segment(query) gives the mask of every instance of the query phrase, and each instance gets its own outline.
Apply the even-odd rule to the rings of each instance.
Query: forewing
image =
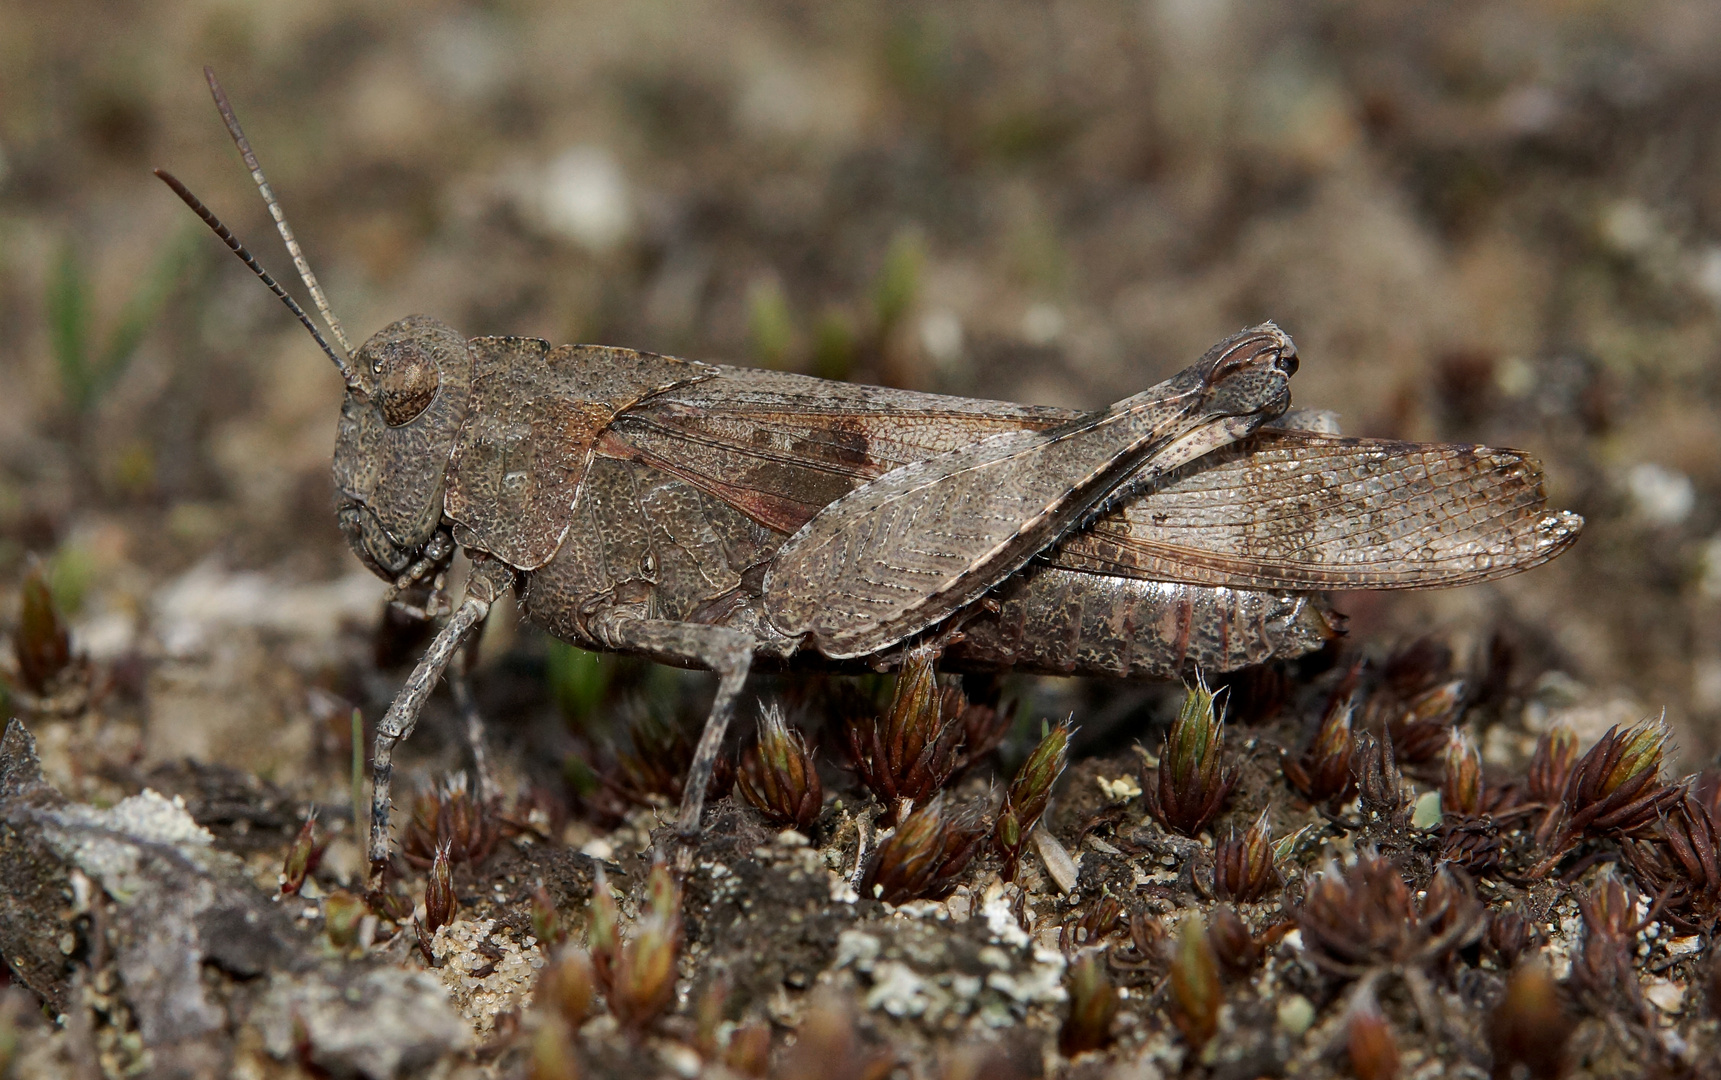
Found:
[[[1464,585],[1505,576],[1547,561],[1575,540],[1583,521],[1575,514],[1547,510],[1539,464],[1523,452],[1460,444],[1418,444],[1271,430],[1209,455],[1175,474],[1156,490],[1113,511],[1064,541],[1050,559],[1056,565],[1130,577],[1263,589],[1425,588]]]
[[[1269,589],[1419,588],[1469,584],[1528,569],[1558,554],[1576,538],[1582,519],[1546,509],[1538,463],[1521,452],[1472,446],[1358,439],[1267,429],[1174,473],[1158,490],[1136,498],[1064,540],[1046,559],[1055,565],[1138,579]],[[599,452],[642,460],[716,494],[770,529],[793,534],[830,502],[897,467],[1006,430],[1042,430],[1080,415],[1066,410],[832,383],[781,373],[723,367],[718,377],[661,395],[617,417]]]
[[[671,473],[725,500],[764,526],[792,535],[824,507],[857,487],[896,468],[1006,431],[1046,428],[1079,415],[1062,410],[830,382],[798,375],[725,367],[717,378],[659,395],[617,416],[597,452],[639,461]]]

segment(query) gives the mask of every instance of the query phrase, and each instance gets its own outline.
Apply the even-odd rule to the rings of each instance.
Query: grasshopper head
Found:
[[[1203,379],[1209,413],[1216,415],[1252,419],[1258,423],[1277,418],[1290,404],[1289,378],[1297,371],[1299,363],[1295,346],[1290,337],[1270,322],[1242,331],[1213,347],[1195,367]]]
[[[339,525],[356,555],[377,575],[392,580],[421,555],[442,522],[444,481],[455,439],[466,416],[470,388],[471,362],[466,340],[446,324],[424,316],[409,316],[377,332],[356,351],[353,364],[359,379],[350,382],[342,410],[332,472],[340,494]]]
[[[204,75],[222,118],[274,218],[279,233],[339,350],[331,345],[308,315],[218,218],[175,177],[161,169],[155,172],[294,314],[339,371],[347,390],[341,413],[333,473],[340,494],[339,525],[355,553],[373,572],[392,581],[424,554],[442,525],[444,481],[457,433],[467,414],[472,364],[465,339],[442,322],[414,315],[382,329],[354,352],[307,262],[218,81],[207,66]],[[438,546],[439,559],[452,554],[451,542]]]

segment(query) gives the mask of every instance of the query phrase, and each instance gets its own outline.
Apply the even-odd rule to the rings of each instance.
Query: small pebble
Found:
[[[1309,999],[1299,994],[1291,994],[1281,1000],[1277,1008],[1277,1022],[1279,1027],[1289,1035],[1300,1036],[1311,1027],[1315,1018],[1315,1009]]]
[[[1664,979],[1650,981],[1644,989],[1644,997],[1662,1011],[1671,1014],[1678,1013],[1682,1007],[1685,990],[1683,986]]]
[[[660,1049],[660,1054],[665,1065],[678,1075],[687,1078],[698,1077],[701,1067],[701,1058],[691,1047],[677,1043],[666,1043]]]
[[[1104,796],[1109,802],[1116,803],[1126,802],[1140,795],[1141,789],[1138,783],[1131,777],[1125,776],[1114,780],[1103,777],[1096,777],[1096,781]]]
[[[1417,798],[1413,812],[1412,825],[1417,828],[1426,830],[1435,827],[1442,819],[1441,797],[1439,791],[1428,791]]]

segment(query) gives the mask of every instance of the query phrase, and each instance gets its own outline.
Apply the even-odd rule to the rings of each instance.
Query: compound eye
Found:
[[[377,402],[385,420],[391,426],[400,426],[413,420],[427,408],[438,392],[440,377],[435,361],[416,343],[409,340],[385,343],[378,350],[379,354],[373,366]]]

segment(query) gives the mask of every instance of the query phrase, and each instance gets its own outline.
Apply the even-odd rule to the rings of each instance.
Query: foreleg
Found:
[[[392,753],[396,743],[409,737],[437,681],[471,633],[481,625],[499,594],[511,583],[513,571],[504,564],[486,557],[475,558],[465,598],[431,643],[379,725],[374,743],[372,823],[369,852],[371,889],[381,889],[390,854],[390,785],[392,774]]]

